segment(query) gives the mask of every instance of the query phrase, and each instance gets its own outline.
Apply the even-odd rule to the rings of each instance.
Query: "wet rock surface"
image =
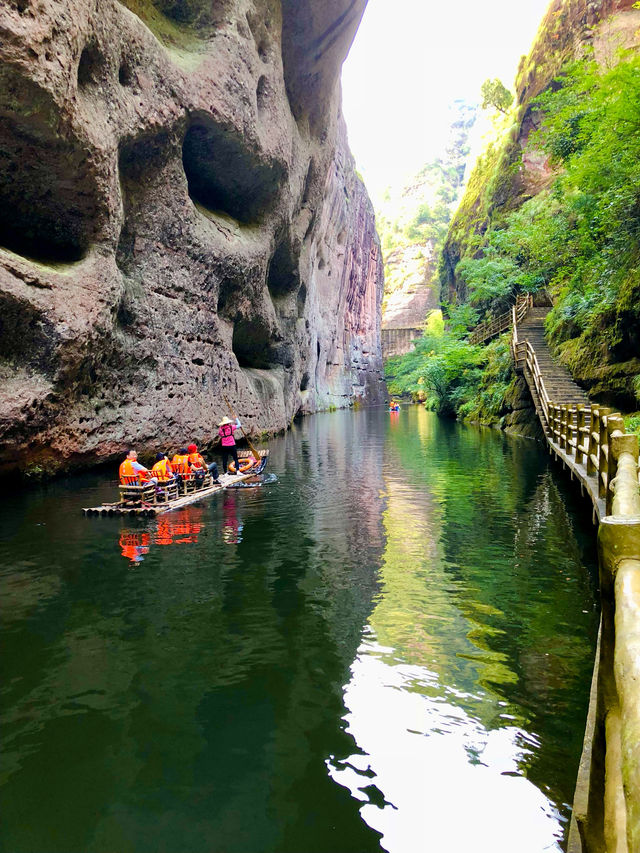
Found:
[[[140,451],[171,448],[192,438],[207,446],[226,410],[225,394],[252,434],[282,430],[297,413],[381,398],[380,315],[382,268],[372,208],[353,167],[340,110],[339,71],[364,9],[365,0],[207,0],[126,0],[10,0],[0,7],[0,396],[0,471],[68,468],[113,458],[131,444]]]

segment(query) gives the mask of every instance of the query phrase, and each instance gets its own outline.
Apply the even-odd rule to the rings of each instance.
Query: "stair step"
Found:
[[[589,401],[585,392],[575,383],[568,370],[555,362],[546,341],[544,325],[545,318],[549,312],[550,308],[531,308],[522,322],[518,326],[519,339],[528,341],[536,354],[536,358],[546,393],[552,402],[569,406],[588,405]],[[532,379],[529,375],[527,378],[536,410],[541,414],[541,407]]]

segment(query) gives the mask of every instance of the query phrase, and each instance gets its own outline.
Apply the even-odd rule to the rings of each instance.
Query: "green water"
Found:
[[[9,853],[292,853],[537,852],[562,849],[582,740],[596,632],[594,533],[588,511],[537,444],[439,420],[418,407],[392,415],[381,409],[329,414],[306,419],[271,444],[270,469],[279,481],[254,490],[235,490],[155,520],[84,519],[79,510],[113,496],[115,482],[98,473],[56,482],[5,501],[0,518],[2,740],[0,849]]]

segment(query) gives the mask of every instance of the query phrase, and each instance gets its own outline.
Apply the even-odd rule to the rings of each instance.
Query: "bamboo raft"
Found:
[[[97,507],[83,508],[83,515],[88,516],[129,516],[154,517],[199,501],[206,497],[224,490],[231,484],[248,479],[262,472],[267,465],[269,450],[259,450],[260,461],[245,473],[233,474],[226,473],[219,476],[220,484],[213,485],[209,474],[203,481],[203,485],[199,487],[193,476],[178,485],[156,487],[155,485],[129,486],[120,485],[120,500],[113,503],[106,503]],[[237,452],[240,464],[254,455],[250,451],[242,450]]]

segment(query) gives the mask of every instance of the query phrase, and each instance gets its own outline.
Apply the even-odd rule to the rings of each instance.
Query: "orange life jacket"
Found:
[[[173,470],[171,465],[166,458],[155,463],[151,470],[151,474],[158,477],[159,482],[166,482],[173,477]]]
[[[147,470],[138,472],[133,468],[132,460],[126,459],[120,466],[119,470],[120,482],[124,485],[137,485],[148,481],[150,476]]]
[[[189,455],[188,460],[192,467],[206,469],[206,465],[204,460],[202,456],[197,452],[196,452]]]
[[[171,462],[171,466],[176,473],[185,474],[190,474],[189,455],[181,455],[175,454]]]

